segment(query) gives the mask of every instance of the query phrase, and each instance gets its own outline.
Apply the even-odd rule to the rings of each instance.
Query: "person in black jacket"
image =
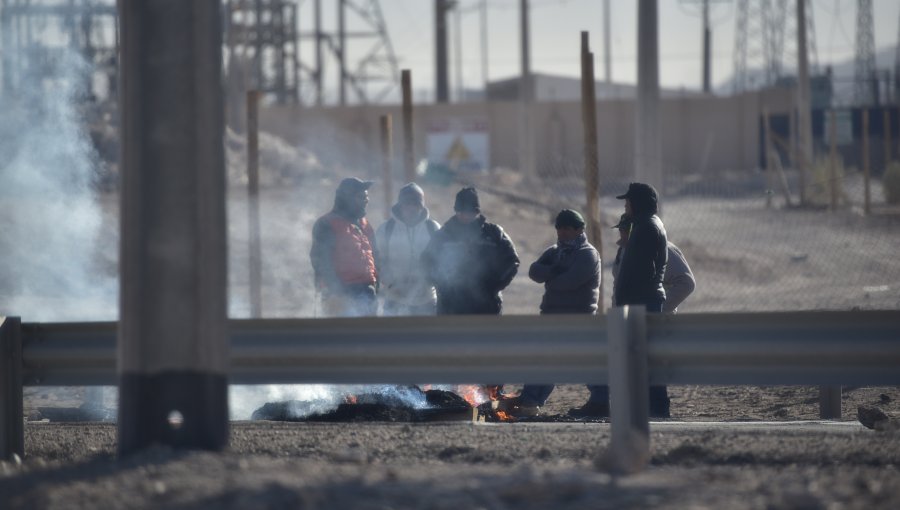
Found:
[[[644,305],[649,313],[662,313],[666,297],[663,281],[668,258],[668,248],[667,235],[663,224],[658,215],[658,194],[652,186],[642,183],[630,183],[626,193],[616,197],[625,200],[625,213],[631,220],[630,235],[618,255],[618,273],[614,283],[614,306]],[[670,400],[665,386],[649,386],[649,413],[651,417],[666,418],[670,417]],[[608,386],[591,387],[591,401],[608,401]],[[571,410],[570,414],[587,416],[597,411],[590,407],[590,401],[583,408]],[[601,411],[608,412],[608,403]]]
[[[455,214],[434,235],[422,254],[421,259],[427,273],[437,292],[437,311],[438,315],[457,314],[500,314],[502,309],[502,291],[512,280],[518,271],[519,259],[512,241],[499,225],[489,223],[481,213],[479,197],[475,188],[469,187],[461,189],[456,196],[454,208]]]

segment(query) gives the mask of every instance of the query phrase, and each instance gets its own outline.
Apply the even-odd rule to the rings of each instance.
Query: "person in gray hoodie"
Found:
[[[601,275],[601,260],[598,252],[588,241],[584,232],[585,222],[582,216],[577,211],[565,209],[558,214],[555,221],[558,242],[546,249],[540,257],[530,266],[529,277],[534,281],[544,285],[545,290],[540,307],[541,314],[595,314],[598,308],[599,290]],[[551,384],[535,385],[525,385],[519,397],[515,399],[509,410],[515,416],[535,416],[555,387]]]
[[[414,183],[408,183],[400,189],[397,202],[391,209],[391,217],[377,229],[375,237],[379,256],[376,262],[380,275],[380,286],[379,293],[382,298],[382,314],[388,316],[434,315],[436,298],[435,291],[420,261],[421,254],[427,246],[435,232],[440,228],[440,224],[431,218],[425,204],[425,197],[423,189]]]

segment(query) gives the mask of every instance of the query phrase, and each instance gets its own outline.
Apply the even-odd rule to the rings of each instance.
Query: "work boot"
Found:
[[[568,411],[568,416],[576,418],[604,418],[609,417],[609,403],[588,402],[579,408],[573,408]]]

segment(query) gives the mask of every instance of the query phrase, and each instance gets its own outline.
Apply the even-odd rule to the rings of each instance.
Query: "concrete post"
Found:
[[[829,132],[830,142],[828,174],[829,206],[830,211],[835,211],[837,208],[837,172],[836,172],[838,161],[836,136],[837,138],[836,121],[836,111],[832,108],[829,114],[830,121]]]
[[[638,0],[638,76],[636,114],[635,162],[635,180],[653,185],[662,194],[664,194],[661,154],[660,121],[659,108],[660,103],[659,76],[658,4],[658,0]]]
[[[222,449],[228,442],[226,286],[226,241],[221,62],[222,42],[220,0],[119,0],[121,26],[122,197],[121,206],[120,301],[117,362],[120,400],[118,426],[119,454],[128,454],[157,443],[178,448]]]
[[[15,454],[24,459],[23,393],[22,374],[22,346],[21,323],[20,319],[16,317],[0,317],[0,461],[7,460]]]
[[[642,306],[612,307],[608,314],[608,367],[611,409],[611,428],[610,461],[614,470],[621,473],[630,473],[642,470],[649,461],[649,382],[647,344],[646,309]]]

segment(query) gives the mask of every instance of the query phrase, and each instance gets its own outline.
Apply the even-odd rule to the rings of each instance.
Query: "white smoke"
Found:
[[[117,282],[114,272],[101,270],[97,262],[103,217],[93,186],[100,163],[76,103],[85,94],[86,76],[90,75],[90,65],[74,51],[60,51],[58,58],[51,61],[44,77],[32,80],[31,86],[0,96],[0,205],[0,250],[4,259],[0,269],[0,315],[21,316],[23,321],[114,320],[117,316]]]
[[[267,403],[288,402],[287,409],[290,417],[298,419],[317,414],[324,414],[334,410],[350,396],[376,395],[383,402],[419,409],[430,407],[424,393],[417,389],[403,386],[387,385],[259,385],[255,386],[230,386],[229,401],[230,419],[235,420],[249,420],[254,412]],[[298,401],[304,404],[297,405]]]

